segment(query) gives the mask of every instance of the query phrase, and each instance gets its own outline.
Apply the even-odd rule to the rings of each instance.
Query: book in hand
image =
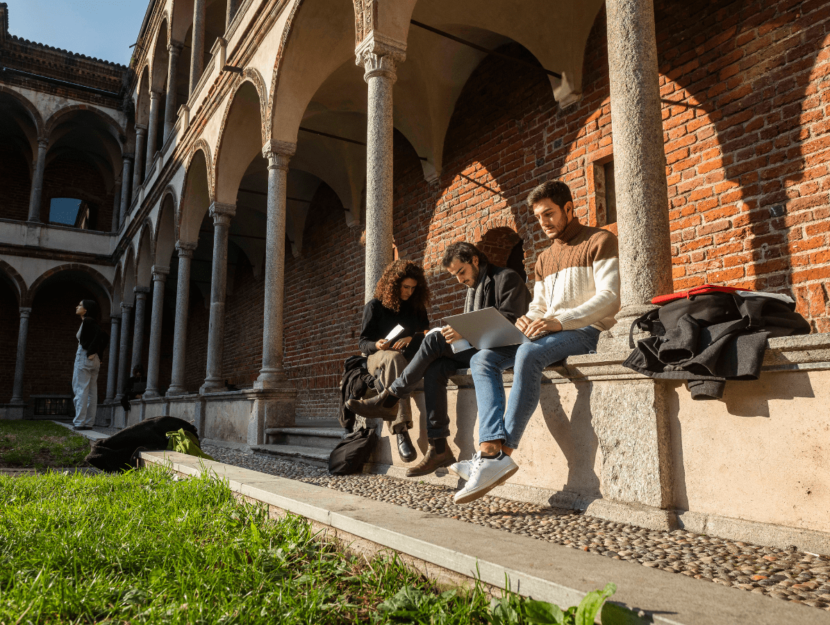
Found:
[[[395,339],[404,331],[404,327],[399,324],[393,328],[385,338],[387,342]]]
[[[552,332],[545,332],[539,333],[529,338],[494,307],[490,307],[476,311],[446,318],[443,323],[450,326],[463,337],[468,344],[477,349],[490,349],[533,342]]]

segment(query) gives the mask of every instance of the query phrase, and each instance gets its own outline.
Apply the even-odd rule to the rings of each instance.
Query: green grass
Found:
[[[0,622],[8,625],[30,623],[279,623],[283,624],[372,623],[557,623],[553,606],[509,595],[492,603],[481,589],[440,593],[431,583],[403,565],[397,558],[380,557],[371,561],[347,554],[315,537],[307,521],[291,516],[271,521],[263,507],[239,503],[225,484],[207,477],[178,480],[158,467],[116,475],[84,476],[49,473],[38,477],[0,478]]]
[[[76,434],[64,427],[48,421],[33,421],[21,420],[10,421],[0,420],[0,467],[11,468],[38,468],[77,467],[86,466],[84,459],[91,449],[88,439]]]

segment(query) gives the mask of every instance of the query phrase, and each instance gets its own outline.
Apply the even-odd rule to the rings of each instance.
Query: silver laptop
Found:
[[[533,342],[495,308],[490,307],[469,313],[445,318],[444,323],[450,326],[477,349],[488,349]]]

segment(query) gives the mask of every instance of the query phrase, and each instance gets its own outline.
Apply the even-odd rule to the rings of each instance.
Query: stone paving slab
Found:
[[[54,423],[68,429],[74,433],[83,436],[88,439],[94,442],[100,440],[108,438],[108,435],[102,433],[94,430],[87,430],[75,431],[71,423],[69,423],[58,421],[51,421]]]
[[[301,481],[516,534],[620,560],[632,562],[670,574],[677,574],[817,608],[830,609],[830,558],[793,549],[779,549],[702,535],[679,529],[670,532],[649,530],[634,526],[606,521],[571,510],[557,509],[488,496],[466,505],[456,505],[451,501],[455,489],[443,479],[438,483],[427,483],[375,475],[330,476],[325,469],[281,458],[246,454],[220,447],[204,446],[207,452],[221,462]]]
[[[517,533],[465,522],[432,512],[426,507],[415,509],[309,484],[219,462],[212,462],[170,452],[146,452],[141,455],[148,462],[171,463],[174,470],[193,476],[206,469],[227,480],[236,492],[460,574],[472,576],[478,571],[483,582],[503,588],[507,573],[514,588],[523,594],[567,606],[577,603],[585,593],[613,581],[619,586],[614,602],[647,613],[646,618],[632,621],[672,624],[698,624],[749,623],[758,625],[792,623],[830,624],[830,613],[790,602],[778,601],[759,592],[737,594],[734,590],[703,580],[681,575],[669,575],[659,570],[613,557],[605,557]],[[385,478],[384,489],[395,490],[393,481]],[[376,476],[354,476],[377,482]]]

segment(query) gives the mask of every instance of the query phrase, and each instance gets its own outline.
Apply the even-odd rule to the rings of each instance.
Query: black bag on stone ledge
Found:
[[[195,426],[184,420],[169,415],[149,419],[128,427],[106,439],[96,441],[85,460],[94,467],[107,472],[115,472],[135,468],[134,456],[137,451],[149,451],[166,450],[168,445],[167,432],[183,429],[199,437]]]
[[[377,440],[377,435],[374,429],[360,428],[344,437],[330,454],[328,468],[330,473],[336,475],[348,475],[362,472],[363,466],[373,450]]]

